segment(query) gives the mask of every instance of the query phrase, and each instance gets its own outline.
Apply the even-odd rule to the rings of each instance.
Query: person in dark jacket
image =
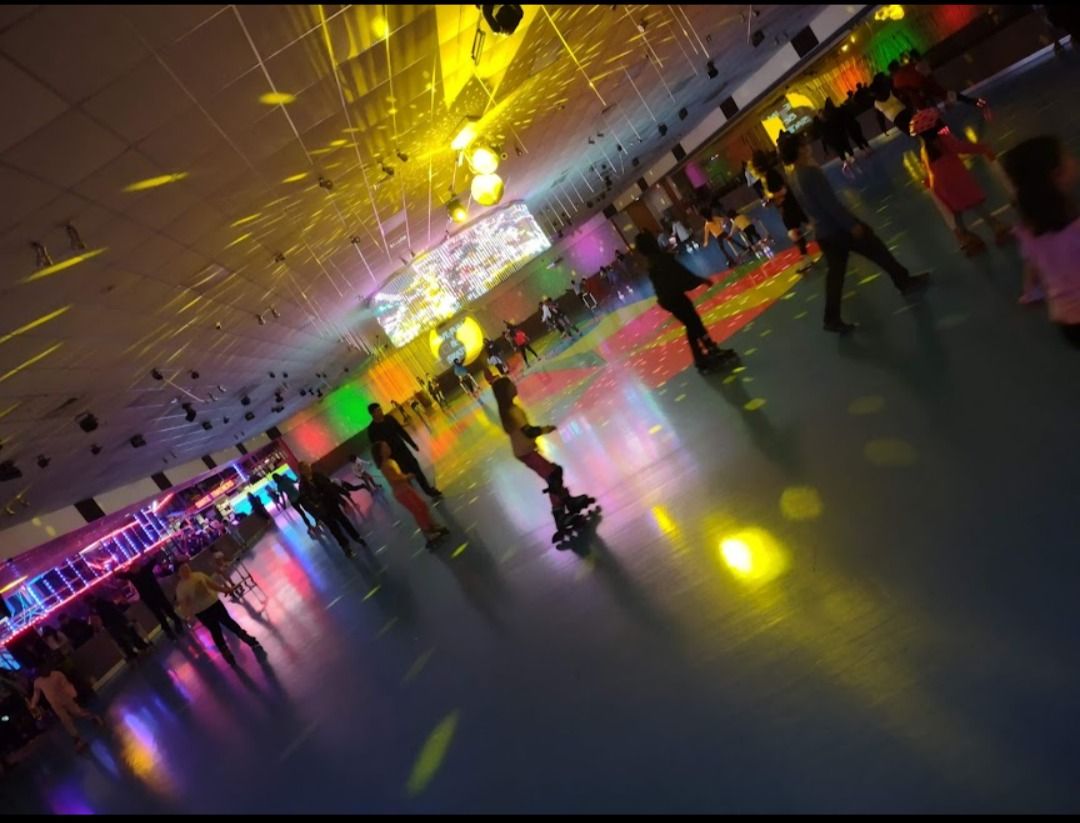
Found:
[[[348,491],[321,472],[315,472],[309,463],[300,463],[300,474],[299,497],[304,508],[313,513],[319,523],[326,526],[338,543],[347,557],[351,558],[355,556],[349,544],[347,536],[357,542],[366,553],[371,553],[367,543],[360,535],[343,510]]]
[[[710,281],[693,274],[670,255],[663,252],[655,236],[651,232],[641,231],[635,241],[635,247],[646,259],[648,266],[648,275],[653,285],[658,305],[673,316],[686,327],[687,337],[696,368],[702,373],[709,371],[714,365],[731,363],[737,360],[738,354],[732,349],[720,349],[710,337],[687,292],[704,285],[709,285]]]
[[[165,634],[171,639],[175,639],[177,634],[185,632],[186,626],[174,609],[161,587],[154,571],[154,558],[152,557],[144,561],[139,561],[126,570],[118,573],[120,577],[130,581],[143,602],[156,618]]]
[[[130,661],[150,647],[133,626],[122,608],[114,602],[105,598],[95,595],[90,598],[91,608],[105,630],[112,638],[119,648],[125,659]]]
[[[275,475],[274,481],[277,487],[292,506],[300,515],[306,526],[310,529],[314,528],[314,514],[305,509],[301,500],[299,494],[296,484],[287,473],[283,472]]]
[[[369,441],[372,446],[377,442],[384,442],[389,445],[392,457],[404,473],[412,474],[423,491],[430,499],[437,500],[442,498],[442,492],[429,482],[412,452],[418,450],[418,446],[401,424],[391,417],[387,417],[378,403],[371,403],[368,408],[373,420],[367,430]]]

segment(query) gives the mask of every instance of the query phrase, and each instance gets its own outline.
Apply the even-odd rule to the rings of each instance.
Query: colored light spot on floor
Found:
[[[780,499],[780,507],[783,518],[794,521],[805,521],[818,519],[823,511],[823,505],[819,494],[815,488],[808,486],[794,486],[784,489]]]
[[[762,398],[753,398],[744,404],[743,408],[748,411],[754,411],[759,409],[766,405],[766,400]]]
[[[767,329],[763,331],[762,331],[760,335],[763,338],[768,336],[772,333],[772,329]]]
[[[868,284],[872,282],[880,277],[880,273],[874,273],[864,277],[858,281],[858,285],[862,286]]]
[[[808,316],[808,312],[804,311],[802,311],[795,315],[793,319],[802,319]]]
[[[471,498],[471,499],[467,501],[467,505],[471,505],[479,500],[479,496],[475,496]]]
[[[913,446],[903,440],[883,438],[869,441],[865,446],[863,452],[866,459],[872,464],[882,467],[904,467],[913,465],[917,462],[918,456]]]
[[[854,290],[849,290],[843,294],[842,299],[847,300],[857,295]]]
[[[756,586],[772,581],[786,570],[787,566],[786,552],[777,540],[764,530],[757,528],[746,529],[723,538],[720,543],[720,555],[723,562],[728,569],[739,581],[749,585]]]
[[[739,374],[747,370],[745,366],[738,366],[732,370],[733,375],[734,374]]]
[[[757,351],[756,347],[752,347],[747,349],[743,352],[743,356],[748,356],[753,354]]]
[[[365,602],[375,595],[381,588],[381,586],[377,585],[367,592],[363,599]]]
[[[658,425],[654,425],[654,426],[650,428],[648,433],[651,435],[654,435],[658,433],[662,430],[662,426]]]
[[[376,636],[377,639],[382,637],[392,629],[398,622],[398,617],[391,617],[380,629]]]
[[[433,654],[435,649],[431,648],[421,654],[405,674],[402,680],[403,684],[409,683],[417,677],[426,665]]]
[[[686,394],[680,394],[675,398],[675,402],[680,402],[686,398]]]
[[[848,407],[848,413],[854,415],[868,415],[878,413],[884,409],[885,403],[883,397],[876,395],[869,395],[857,398],[850,403]]]
[[[728,385],[732,384],[738,379],[736,375],[729,375],[723,379],[723,384]]]
[[[455,558],[461,555],[466,549],[469,544],[467,542],[458,546],[451,554],[451,558]]]
[[[414,764],[406,785],[407,792],[414,796],[424,791],[441,766],[454,735],[458,721],[458,712],[454,711],[442,720],[435,728],[425,742]]]

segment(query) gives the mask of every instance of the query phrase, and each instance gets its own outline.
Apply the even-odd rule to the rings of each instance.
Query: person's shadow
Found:
[[[461,590],[467,602],[497,631],[505,630],[505,622],[500,612],[506,597],[506,590],[496,562],[487,548],[474,534],[469,534],[446,512],[441,516],[451,532],[444,545],[436,548],[434,555],[447,569]]]
[[[792,475],[798,475],[801,470],[801,459],[797,433],[792,429],[781,431],[775,427],[763,409],[746,408],[752,399],[746,390],[740,373],[725,373],[721,372],[707,376],[705,383],[734,409],[738,412],[750,436],[751,441],[762,454]]]

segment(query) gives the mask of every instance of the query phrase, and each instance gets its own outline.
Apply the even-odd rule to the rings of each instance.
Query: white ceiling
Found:
[[[0,507],[20,492],[31,505],[0,521],[3,526],[235,443],[284,420],[311,401],[297,390],[318,384],[317,371],[339,382],[344,365],[360,359],[349,343],[360,305],[408,256],[440,241],[448,227],[444,205],[452,183],[467,193],[467,179],[448,143],[465,114],[480,115],[484,140],[503,147],[506,200],[525,199],[548,228],[554,208],[579,219],[599,210],[714,106],[813,16],[820,6],[755,6],[751,25],[767,35],[757,49],[747,44],[747,6],[528,6],[527,26],[509,40],[488,34],[477,77],[469,57],[478,13],[474,6],[60,6],[0,6],[0,190],[0,460],[14,459],[24,477],[0,485]],[[75,256],[65,225],[72,224],[85,246],[85,260],[40,274],[32,242],[43,243],[55,265]],[[84,410],[99,417],[100,430],[86,435],[73,421]],[[289,373],[284,412],[271,412],[283,372]],[[140,191],[125,190],[134,182],[170,176],[170,183]],[[287,106],[259,102],[268,91],[296,96]],[[187,423],[177,400],[193,400],[199,421]],[[610,163],[611,190],[605,196],[600,163]],[[710,81],[703,65],[711,56],[721,75]],[[138,432],[149,444],[136,450],[127,441]],[[33,463],[40,453],[52,459],[46,470]],[[154,381],[150,369],[159,368],[171,383]],[[321,175],[333,182],[332,192],[316,184]]]

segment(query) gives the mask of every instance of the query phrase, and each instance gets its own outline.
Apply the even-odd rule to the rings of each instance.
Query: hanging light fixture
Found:
[[[447,204],[447,209],[450,219],[457,223],[464,223],[468,216],[467,211],[459,199],[455,197],[450,200]]]
[[[467,160],[470,168],[474,174],[483,175],[493,174],[497,169],[499,162],[498,156],[492,149],[482,146],[478,146],[469,153]]]
[[[479,174],[474,177],[471,184],[471,193],[474,200],[482,206],[493,206],[501,201],[504,191],[504,184],[502,178],[493,172],[486,174]]]

